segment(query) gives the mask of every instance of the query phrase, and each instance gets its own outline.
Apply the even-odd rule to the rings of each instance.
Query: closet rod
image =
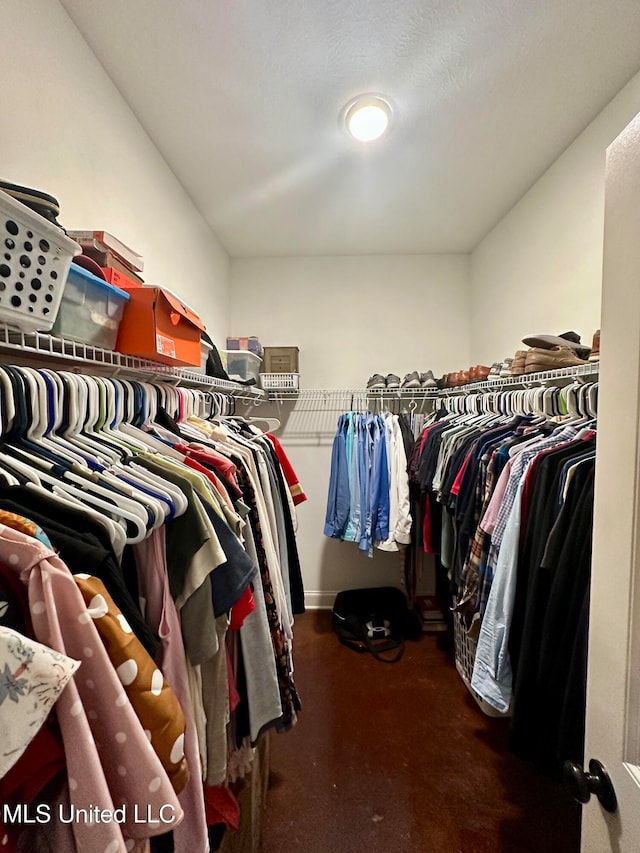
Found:
[[[361,398],[366,397],[372,399],[410,399],[414,398],[423,399],[438,397],[438,389],[373,389],[353,388],[351,389],[304,389],[293,391],[289,389],[268,390],[270,400],[283,398],[306,400],[348,398],[352,396]]]
[[[144,380],[151,381],[159,380],[170,383],[194,386],[248,400],[264,399],[265,394],[261,389],[239,385],[231,381],[219,380],[186,368],[176,368],[137,357],[124,355],[120,353],[79,342],[38,332],[25,332],[12,329],[0,323],[0,351],[17,351],[21,354],[36,358],[40,355],[50,365],[52,360],[67,361],[103,372],[114,378],[122,373],[132,374]]]

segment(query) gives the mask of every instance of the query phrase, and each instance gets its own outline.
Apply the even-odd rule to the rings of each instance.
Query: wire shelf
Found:
[[[599,362],[595,361],[580,365],[552,370],[504,377],[497,377],[491,381],[487,380],[440,390],[438,395],[443,396],[454,394],[485,391],[497,391],[512,387],[522,388],[566,379],[597,376],[599,372]]]
[[[33,357],[72,363],[76,365],[89,366],[96,370],[115,376],[121,373],[132,374],[146,380],[159,380],[192,386],[248,400],[264,399],[264,390],[243,386],[231,381],[220,380],[187,368],[177,368],[133,356],[126,355],[79,342],[38,332],[22,332],[0,323],[0,350],[19,353]]]
[[[499,391],[511,388],[525,388],[537,385],[585,377],[597,377],[599,373],[599,362],[595,361],[580,365],[552,370],[480,381],[450,388],[417,388],[375,389],[357,388],[335,389],[267,389],[268,399],[276,401],[292,397],[328,404],[332,402],[352,399],[355,401],[370,400],[419,400],[436,399],[448,396],[488,391]]]

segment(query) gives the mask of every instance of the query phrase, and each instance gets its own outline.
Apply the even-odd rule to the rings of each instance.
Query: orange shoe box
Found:
[[[198,315],[171,293],[157,287],[133,287],[124,288],[130,297],[119,328],[116,349],[121,353],[140,357],[170,365],[201,366],[201,334],[205,327]]]

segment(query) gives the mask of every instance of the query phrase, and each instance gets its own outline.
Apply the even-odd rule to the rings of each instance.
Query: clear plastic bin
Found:
[[[210,344],[203,340],[201,340],[201,363],[199,367],[195,367],[189,368],[192,372],[199,373],[205,375],[208,357],[213,348]]]
[[[225,352],[226,360],[226,364],[225,368],[231,380],[235,380],[244,381],[254,379],[257,384],[259,375],[262,359],[258,356],[251,352],[242,350],[228,350]]]
[[[52,334],[111,350],[115,345],[119,326],[129,295],[75,264],[71,264],[57,317],[52,330]]]

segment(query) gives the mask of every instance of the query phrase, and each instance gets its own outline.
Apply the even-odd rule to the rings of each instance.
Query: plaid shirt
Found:
[[[499,451],[506,439],[502,438],[485,446],[478,474],[476,495],[480,506],[475,532],[469,546],[468,554],[463,567],[461,580],[462,594],[456,608],[462,612],[467,629],[471,629],[475,613],[479,610],[485,587],[484,579],[487,556],[491,539],[480,526],[480,520],[483,516],[489,503],[500,472],[504,464],[499,457]],[[485,610],[482,605],[481,613]],[[486,605],[486,596],[483,601]]]
[[[514,458],[506,489],[500,507],[493,534],[489,535],[481,528],[480,523],[489,504],[497,481],[507,458],[506,451],[513,446],[513,436],[493,443],[485,449],[483,460],[486,464],[486,474],[477,523],[464,565],[462,577],[462,592],[456,609],[462,612],[468,629],[472,635],[477,635],[490,591],[504,531],[518,490],[518,486],[530,463],[541,450],[560,444],[576,436],[577,428],[566,426],[529,446]]]
[[[578,433],[578,428],[568,425],[561,428],[548,437],[540,440],[520,453],[513,461],[511,471],[494,530],[491,539],[491,545],[488,556],[486,572],[490,572],[492,577],[495,570],[506,525],[518,491],[518,486],[530,463],[540,451],[551,448],[575,438]]]

